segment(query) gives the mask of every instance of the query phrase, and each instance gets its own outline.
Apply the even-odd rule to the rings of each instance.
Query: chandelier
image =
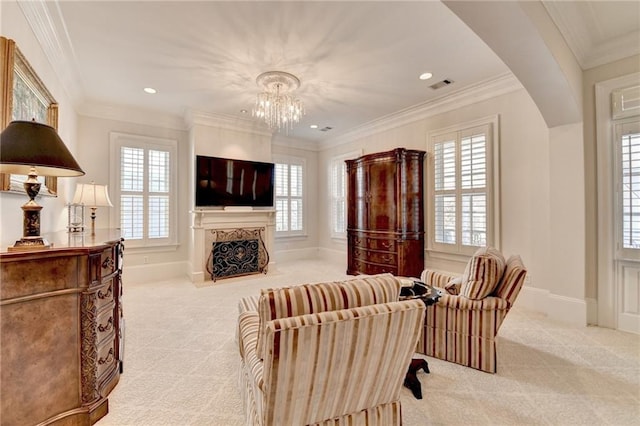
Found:
[[[263,91],[258,93],[255,105],[253,111],[253,116],[258,118],[264,121],[270,129],[277,129],[278,131],[283,128],[287,132],[292,129],[294,124],[297,124],[304,113],[304,108],[302,102],[298,99],[293,97],[292,92],[296,90],[300,85],[300,80],[295,76],[289,73],[278,71],[271,71],[260,74],[256,79],[256,83]]]

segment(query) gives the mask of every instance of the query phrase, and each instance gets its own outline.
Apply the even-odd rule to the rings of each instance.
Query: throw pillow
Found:
[[[492,293],[498,284],[504,272],[505,266],[505,261],[503,255],[496,249],[492,247],[482,247],[476,251],[466,266],[465,271],[462,277],[462,283],[460,291],[460,295],[470,299],[477,300],[483,299]]]

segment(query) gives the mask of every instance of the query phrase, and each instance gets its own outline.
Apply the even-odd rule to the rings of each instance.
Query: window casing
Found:
[[[177,141],[116,133],[111,133],[111,157],[112,171],[111,188],[114,207],[112,214],[114,222],[120,227],[128,247],[150,247],[169,246],[177,244]]]
[[[487,245],[495,246],[499,240],[497,233],[498,214],[496,190],[499,186],[497,168],[497,143],[494,139],[494,130],[497,126],[497,117],[446,129],[429,136],[429,207],[428,212],[431,231],[428,244],[430,251],[466,255],[471,254],[479,247]]]
[[[275,197],[276,219],[276,237],[289,236],[298,236],[306,234],[305,217],[305,159],[294,157],[280,157],[275,159]]]

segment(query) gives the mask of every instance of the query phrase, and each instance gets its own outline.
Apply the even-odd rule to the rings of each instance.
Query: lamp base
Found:
[[[37,250],[50,249],[52,246],[47,240],[42,237],[38,236],[36,237],[24,237],[16,242],[13,246],[8,247],[8,252],[17,251],[24,251]]]

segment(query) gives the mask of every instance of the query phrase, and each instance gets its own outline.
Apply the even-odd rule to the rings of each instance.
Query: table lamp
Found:
[[[21,207],[23,211],[23,238],[15,242],[14,246],[7,248],[12,251],[50,248],[49,243],[40,236],[40,212],[43,207],[36,203],[35,198],[39,193],[41,184],[37,179],[38,175],[64,177],[81,176],[85,174],[53,127],[33,121],[13,121],[0,133],[0,173],[21,174],[26,174],[28,178],[23,185],[30,200]]]
[[[98,185],[93,182],[86,184],[77,184],[76,191],[72,203],[75,204],[81,204],[91,209],[91,236],[95,236],[95,225],[96,211],[98,207],[111,207],[113,206],[109,198],[107,185]]]

